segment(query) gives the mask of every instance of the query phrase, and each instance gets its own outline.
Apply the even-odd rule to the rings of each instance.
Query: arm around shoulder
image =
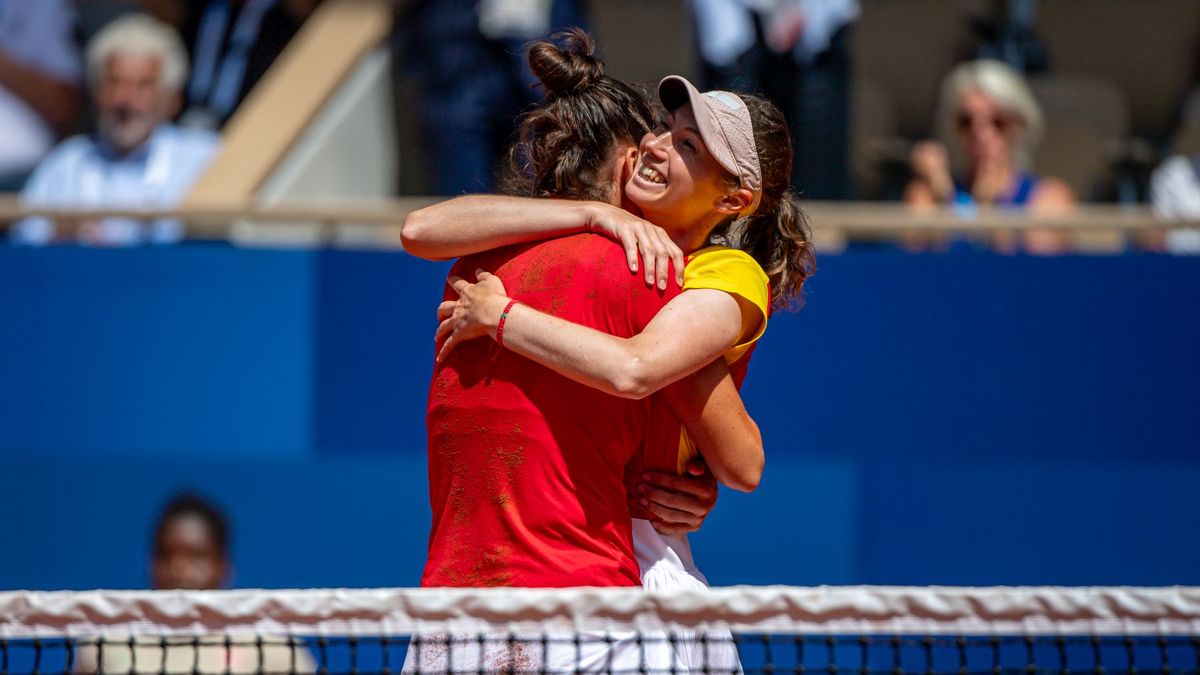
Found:
[[[502,246],[586,230],[589,202],[489,195],[464,195],[411,212],[405,219],[401,229],[401,241],[405,251],[415,256],[431,260],[445,260]]]

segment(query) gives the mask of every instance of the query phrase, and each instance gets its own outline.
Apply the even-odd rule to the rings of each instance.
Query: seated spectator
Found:
[[[78,116],[80,67],[78,50],[74,42],[72,4],[67,0],[7,0],[0,3],[0,188],[17,189],[28,174],[53,146],[57,138],[71,129]]]
[[[1043,130],[1043,114],[1021,74],[1000,61],[978,60],[959,65],[943,81],[937,122],[940,135],[951,141],[962,159],[963,167],[957,178],[952,175],[950,153],[940,141],[925,141],[915,145],[911,154],[913,177],[905,192],[905,202],[919,206],[940,204],[968,208],[990,206],[1019,208],[1037,216],[1074,205],[1076,197],[1064,182],[1054,177],[1038,177],[1031,172],[1032,157]],[[1062,234],[1044,230],[1027,230],[1023,236],[1024,249],[1036,253],[1058,253],[1065,250],[1067,242]],[[996,242],[1004,249],[1016,242]]]
[[[290,646],[279,638],[263,637],[261,661],[255,636],[231,636],[228,647],[223,634],[198,638],[174,638],[140,637],[131,648],[126,638],[105,643],[102,650],[92,641],[79,646],[76,672],[137,673],[190,673],[239,675],[262,672],[287,672],[310,673],[315,670],[311,655],[302,645]],[[215,590],[225,587],[232,573],[228,522],[219,509],[198,495],[183,493],[169,501],[158,518],[153,531],[150,570],[154,590]]]
[[[37,208],[126,209],[167,209],[177,206],[211,160],[219,140],[212,132],[180,129],[169,122],[179,110],[182,87],[187,75],[187,57],[182,43],[172,28],[143,15],[130,15],[113,21],[89,43],[87,55],[89,79],[96,106],[97,130],[94,136],[77,136],[62,143],[37,168],[21,195],[24,205]],[[124,218],[108,218],[80,224],[78,237],[81,242],[108,246],[176,242],[182,237],[182,224],[176,220],[142,221]],[[13,235],[15,242],[40,245],[56,239],[55,224],[44,218],[29,218],[15,225]]]
[[[1150,185],[1150,200],[1152,208],[1159,217],[1170,219],[1187,219],[1200,220],[1200,156],[1185,156],[1179,155],[1168,159],[1153,172]],[[1177,229],[1167,232],[1162,242],[1156,242],[1154,248],[1181,255],[1200,255],[1200,229]]]

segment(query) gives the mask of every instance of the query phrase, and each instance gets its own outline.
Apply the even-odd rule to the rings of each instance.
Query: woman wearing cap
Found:
[[[488,334],[513,350],[582,383],[619,396],[642,398],[686,376],[700,379],[712,389],[743,378],[750,350],[765,328],[768,312],[796,298],[813,262],[804,219],[788,190],[792,149],[781,114],[763,100],[724,92],[699,93],[684,78],[668,77],[660,84],[659,95],[670,114],[662,128],[644,137],[625,189],[625,200],[663,229],[645,230],[646,221],[608,205],[479,196],[459,198],[414,214],[404,227],[405,249],[424,257],[443,258],[510,243],[586,229],[606,232],[656,254],[657,261],[644,260],[647,275],[658,274],[660,286],[666,283],[662,263],[671,255],[659,234],[690,255],[683,275],[685,292],[670,302],[641,334],[626,341],[543,314],[507,299],[499,280],[482,271],[478,283],[453,282],[462,299],[439,308],[444,321],[438,332],[443,357],[460,341]],[[634,545],[647,589],[703,587],[704,579],[694,565],[685,535],[659,535],[648,520],[634,519]],[[655,417],[664,423],[647,446],[653,455],[644,458],[645,466],[678,470],[696,450],[666,409]],[[705,457],[716,476],[731,487],[748,491],[756,486],[762,469],[761,442],[742,454],[705,451]],[[677,665],[736,668],[736,652],[709,637],[707,641],[682,639],[678,644]],[[707,244],[717,237],[739,248]],[[742,422],[757,437],[753,423],[747,418]]]

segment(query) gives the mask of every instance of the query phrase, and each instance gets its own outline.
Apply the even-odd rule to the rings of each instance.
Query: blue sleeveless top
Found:
[[[1017,173],[1017,181],[1016,188],[1009,193],[1000,197],[996,202],[996,206],[1023,206],[1027,205],[1037,181],[1037,177],[1025,172]],[[970,187],[956,179],[954,184],[955,190],[953,204],[957,206],[966,206],[976,204],[970,191]]]

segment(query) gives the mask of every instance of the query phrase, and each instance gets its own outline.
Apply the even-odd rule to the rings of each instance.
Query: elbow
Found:
[[[745,493],[750,493],[756,490],[760,484],[763,470],[763,461],[761,457],[753,463],[748,463],[746,467],[741,467],[732,475],[728,481],[724,481],[727,487]]]
[[[400,238],[404,251],[414,256],[432,260],[440,259],[432,241],[432,227],[425,209],[419,209],[408,214],[401,226]]]
[[[660,388],[652,381],[644,360],[638,357],[630,357],[623,366],[615,369],[609,383],[610,393],[622,398],[638,400],[648,397]]]
[[[754,492],[761,482],[765,461],[765,456],[761,442],[757,442],[749,446],[737,456],[737,460],[721,467],[718,478],[722,484],[731,489],[746,493]]]

